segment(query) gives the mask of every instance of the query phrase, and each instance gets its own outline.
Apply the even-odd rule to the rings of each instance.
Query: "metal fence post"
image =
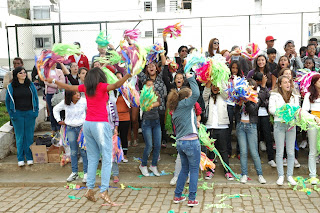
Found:
[[[249,43],[251,43],[251,15],[248,15],[249,21]]]
[[[59,43],[62,43],[62,38],[61,27],[61,23],[59,23]]]
[[[53,45],[55,42],[55,27],[53,23],[52,25],[52,29],[53,41]]]
[[[200,45],[201,49],[201,54],[203,51],[203,34],[202,21],[202,17],[200,17],[200,30],[201,36],[200,34],[201,37],[200,39],[201,43],[201,47]]]
[[[108,22],[107,21],[105,22],[106,28],[106,35],[108,31],[107,24]]]
[[[10,51],[9,36],[8,27],[6,27],[7,36],[7,40],[8,54],[9,70],[11,70],[11,63],[10,60],[11,62],[10,55]]]
[[[17,57],[19,57],[19,48],[18,35],[18,29],[16,24],[15,26],[15,31],[16,39],[16,43]]]
[[[154,36],[154,19],[152,19],[152,32],[153,40],[153,45],[155,42],[154,39],[155,41]]]
[[[301,12],[301,45],[300,46],[304,45],[303,44],[303,12]]]

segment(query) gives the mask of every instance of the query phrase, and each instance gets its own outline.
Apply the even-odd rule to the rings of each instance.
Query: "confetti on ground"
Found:
[[[81,199],[81,198],[70,195],[68,195],[68,198],[73,199],[71,200]]]

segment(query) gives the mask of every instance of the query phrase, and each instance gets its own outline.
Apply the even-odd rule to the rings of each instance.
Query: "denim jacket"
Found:
[[[6,101],[6,107],[8,112],[11,119],[14,118],[15,118],[16,112],[15,104],[13,96],[13,89],[12,84],[9,84],[7,88]],[[30,82],[30,84],[29,88],[31,92],[32,96],[33,113],[36,118],[38,116],[39,108],[39,101],[36,88],[32,82]]]

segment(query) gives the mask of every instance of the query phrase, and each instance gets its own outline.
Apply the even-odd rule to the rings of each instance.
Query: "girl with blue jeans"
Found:
[[[55,119],[61,125],[66,125],[66,133],[68,141],[70,145],[71,153],[71,162],[72,172],[67,179],[68,183],[77,179],[78,179],[78,152],[79,146],[77,140],[81,131],[84,121],[85,121],[87,104],[86,99],[82,98],[81,97],[79,92],[65,91],[65,100],[62,101],[57,105],[53,108],[53,115]],[[84,176],[82,182],[85,183],[87,182],[87,169],[88,165],[87,154],[85,150],[81,148],[80,151],[83,161],[83,168]],[[61,120],[60,113],[63,110],[65,110],[65,120],[63,121]]]
[[[261,162],[258,151],[258,143],[257,139],[258,139],[257,131],[258,115],[258,111],[261,101],[256,104],[255,102],[248,101],[241,106],[236,104],[236,113],[237,125],[236,129],[237,135],[240,151],[240,159],[242,175],[240,179],[240,183],[246,183],[248,179],[247,159],[248,153],[248,149],[249,149],[258,175],[258,179],[261,184],[267,183],[262,174],[262,169]],[[250,85],[257,87],[256,82],[252,79],[248,79]],[[265,86],[266,78],[264,78],[264,88]]]
[[[284,180],[283,161],[283,157],[284,147],[286,144],[287,158],[287,178],[288,182],[292,185],[297,185],[296,181],[292,178],[294,166],[294,154],[296,135],[296,126],[291,126],[283,122],[282,119],[275,115],[276,110],[286,104],[289,104],[295,106],[299,106],[299,95],[294,94],[293,88],[292,84],[293,84],[292,80],[286,76],[279,76],[275,89],[271,91],[269,102],[269,113],[274,116],[274,137],[276,145],[276,159],[278,175],[279,177],[276,183],[279,185],[283,185]]]
[[[88,163],[88,172],[87,185],[88,189],[84,196],[89,200],[96,202],[94,189],[95,185],[96,171],[99,163],[100,153],[102,154],[101,179],[100,198],[111,205],[115,204],[111,200],[108,194],[109,182],[111,174],[112,158],[112,134],[108,120],[108,114],[106,105],[109,97],[108,92],[120,87],[132,75],[128,74],[114,84],[106,84],[107,80],[103,71],[99,68],[93,68],[87,73],[84,84],[78,86],[65,84],[57,81],[51,78],[47,78],[45,82],[56,84],[61,88],[68,90],[79,92],[84,92],[87,100],[87,110],[86,119],[83,126],[84,136],[86,140]]]
[[[196,115],[194,110],[194,106],[200,94],[199,88],[195,79],[193,75],[187,72],[186,76],[189,82],[191,90],[188,88],[184,88],[177,92],[176,90],[172,90],[168,96],[167,107],[173,111],[172,119],[174,125],[176,129],[176,139],[177,149],[181,159],[182,170],[181,171],[178,178],[175,192],[175,196],[173,202],[178,203],[185,201],[186,197],[182,195],[183,190],[189,173],[190,171],[189,195],[188,206],[195,206],[200,203],[196,200],[197,185],[199,172],[200,154],[200,145],[198,137],[197,122]]]
[[[159,174],[157,167],[158,159],[160,154],[161,140],[161,128],[159,115],[158,110],[158,106],[160,106],[160,99],[158,95],[158,101],[152,104],[152,109],[149,111],[143,112],[142,123],[142,132],[146,146],[145,147],[143,154],[142,162],[139,168],[141,172],[144,176],[149,176],[149,174],[147,168],[147,161],[151,151],[152,147],[152,143],[154,142],[154,144],[152,164],[149,168],[154,174],[156,176],[160,176],[160,172]],[[145,86],[154,88],[154,80],[149,79],[145,82]]]

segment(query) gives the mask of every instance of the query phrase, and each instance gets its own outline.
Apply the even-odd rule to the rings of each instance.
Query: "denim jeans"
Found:
[[[240,159],[242,175],[248,175],[247,163],[248,159],[248,148],[250,151],[250,153],[256,169],[256,171],[258,175],[262,175],[262,169],[261,162],[258,151],[257,130],[257,124],[253,123],[247,123],[239,122],[236,128],[238,141],[240,149]]]
[[[67,132],[66,132],[69,144],[70,144],[71,156],[71,162],[72,172],[78,173],[78,152],[79,146],[77,140],[82,127],[82,126],[77,127],[67,126]],[[82,149],[80,149],[80,153],[82,157],[83,161],[83,172],[86,173],[87,173],[88,163],[87,154],[86,150]]]
[[[258,119],[259,117],[258,129],[260,133],[259,136],[260,136],[259,139],[260,139],[262,133],[264,140],[266,144],[268,159],[268,161],[274,160],[274,153],[272,136],[271,129],[270,117],[268,116],[259,116]]]
[[[16,110],[14,117],[13,119],[12,117],[12,122],[14,129],[16,142],[17,150],[17,157],[18,161],[24,161],[26,157],[27,162],[28,161],[33,159],[32,154],[30,147],[33,143],[36,116],[35,118],[32,110],[24,111]]]
[[[189,195],[189,200],[195,200],[196,196],[198,179],[199,172],[200,156],[201,156],[200,145],[198,138],[197,140],[178,140],[177,143],[177,149],[179,154],[180,154],[182,169],[178,177],[177,183],[175,191],[175,197],[181,197],[188,175],[189,171],[190,172]]]
[[[53,115],[53,107],[51,103],[51,101],[53,97],[54,94],[46,94],[46,102],[47,102],[50,114],[50,119],[51,127],[52,131],[56,131],[60,130],[60,126],[55,119]]]
[[[109,182],[111,174],[112,160],[112,132],[110,128],[110,124],[107,122],[97,122],[85,121],[83,127],[84,136],[86,140],[87,154],[88,162],[88,166],[87,185],[88,189],[93,189],[95,185],[96,177],[96,172],[99,162],[100,152],[102,156],[101,175],[101,185],[100,192],[103,192],[109,189]]]
[[[142,123],[142,132],[145,143],[145,148],[143,154],[142,162],[142,166],[147,166],[147,161],[151,151],[153,142],[154,142],[153,157],[152,162],[152,166],[157,166],[158,159],[160,154],[161,142],[161,130],[160,121],[161,120],[158,119],[154,120],[143,120]]]
[[[284,147],[286,143],[287,159],[287,176],[291,176],[293,175],[294,163],[294,154],[296,135],[296,127],[291,127],[287,124],[279,122],[274,122],[274,137],[276,145],[276,160],[277,166],[278,176],[284,176],[283,163],[283,157]]]
[[[112,176],[114,177],[115,176],[119,176],[119,170],[118,163],[116,162],[112,162]]]
[[[317,155],[317,134],[319,134],[317,129],[313,127],[314,128],[309,129],[308,132],[309,151],[308,162],[309,172],[310,172],[309,176],[312,177],[316,177],[317,175],[316,159]]]

